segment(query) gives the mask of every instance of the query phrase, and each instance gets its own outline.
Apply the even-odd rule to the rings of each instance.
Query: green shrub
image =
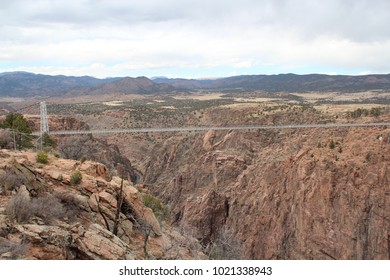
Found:
[[[362,116],[368,116],[370,112],[368,111],[370,110],[364,109],[359,108],[353,111],[348,113],[349,116],[353,118],[358,118]]]
[[[54,148],[56,145],[55,141],[47,134],[49,133],[44,133],[42,137],[42,141],[43,147],[50,148]]]
[[[84,154],[80,159],[80,163],[82,164],[83,163],[87,160],[87,158]]]
[[[73,172],[70,178],[70,181],[71,185],[77,185],[81,183],[82,179],[82,175],[80,171],[78,170],[77,170]]]
[[[48,154],[45,152],[41,150],[42,151],[38,151],[36,158],[37,162],[44,164],[47,164],[49,160],[48,158]]]
[[[332,149],[334,149],[336,144],[335,143],[333,140],[334,139],[332,139],[329,144],[329,148]]]
[[[372,116],[377,117],[381,114],[381,112],[380,108],[374,107],[376,108],[371,108],[370,113]]]
[[[152,209],[152,210],[157,218],[162,218],[162,219],[166,217],[168,213],[168,209],[164,205],[159,199],[149,194],[144,194],[142,198],[142,200],[145,206]]]

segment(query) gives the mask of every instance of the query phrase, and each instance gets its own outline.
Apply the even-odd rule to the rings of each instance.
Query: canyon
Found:
[[[350,259],[390,259],[390,126],[374,127],[253,129],[238,131],[159,132],[73,136],[52,136],[57,145],[48,151],[50,161],[46,164],[37,163],[36,150],[12,151],[12,144],[0,153],[0,175],[13,174],[22,178],[11,186],[2,182],[0,206],[0,258],[59,259]],[[279,92],[275,93],[256,91],[250,93],[207,91],[129,95],[103,96],[103,91],[112,92],[112,85],[102,85],[99,100],[92,103],[88,97],[83,103],[68,97],[48,102],[49,124],[51,130],[74,130],[158,127],[221,126],[360,123],[390,123],[390,111],[387,92]],[[49,219],[39,211],[21,222],[8,212],[17,197],[28,205],[49,198],[61,211],[59,216]],[[39,131],[38,108],[30,106],[24,114],[33,130]],[[188,85],[187,81],[159,79],[168,83],[155,90]],[[79,170],[84,178],[78,186],[70,182],[72,173]],[[112,82],[126,89],[132,79]],[[112,231],[118,220],[116,214],[123,220],[115,235]],[[27,103],[6,104],[22,109]],[[122,188],[124,206],[118,208]],[[214,84],[218,82],[204,82],[204,86]]]

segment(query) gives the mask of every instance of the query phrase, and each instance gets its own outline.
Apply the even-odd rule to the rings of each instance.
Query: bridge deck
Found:
[[[385,122],[381,123],[343,123],[321,124],[298,124],[276,125],[258,125],[236,126],[221,126],[177,127],[134,128],[120,129],[113,129],[91,130],[75,130],[53,131],[49,131],[49,135],[71,135],[94,134],[106,134],[129,133],[163,132],[170,132],[203,131],[214,130],[218,131],[235,130],[242,130],[265,129],[300,129],[323,128],[355,127],[369,127],[386,126],[390,126],[390,122]],[[41,132],[34,132],[33,135],[39,136]]]

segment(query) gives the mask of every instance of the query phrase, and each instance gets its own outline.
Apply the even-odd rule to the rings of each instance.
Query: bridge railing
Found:
[[[275,125],[257,125],[235,126],[203,126],[181,127],[165,127],[143,128],[136,128],[114,129],[80,130],[65,130],[51,131],[47,134],[54,135],[71,135],[94,134],[107,134],[130,133],[137,133],[160,132],[189,132],[214,130],[219,131],[237,130],[272,129],[300,129],[323,128],[330,128],[353,127],[367,127],[390,126],[390,122],[383,122],[379,123],[343,123],[321,124],[297,124]],[[33,132],[33,135],[39,136],[42,134],[39,132]]]

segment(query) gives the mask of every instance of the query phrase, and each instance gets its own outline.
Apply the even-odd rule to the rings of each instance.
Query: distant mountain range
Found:
[[[373,90],[390,90],[390,74],[382,75],[347,76],[339,75],[335,76],[318,74],[304,75],[289,74],[271,75],[249,75],[215,79],[170,79],[162,77],[151,79],[144,77],[133,78],[123,77],[100,79],[88,76],[79,77],[58,75],[54,76],[21,72],[0,73],[0,97],[60,96],[65,94],[70,96],[83,95],[100,95],[112,93],[136,94],[170,93],[178,91],[213,90],[232,92],[236,91],[293,92],[322,91],[334,91],[347,92]]]
[[[87,76],[80,77],[66,76],[61,75],[55,76],[36,74],[25,72],[9,72],[0,74],[0,96],[17,97],[47,96],[60,95],[76,89],[80,89],[95,88],[108,83],[118,80],[118,78],[103,79],[99,79]]]
[[[177,79],[157,78],[153,82],[169,84],[176,88],[185,89],[210,89],[226,91],[238,90],[245,91],[255,91],[257,90],[269,92],[296,92],[319,91],[339,91],[343,92],[373,90],[390,90],[390,74],[384,75],[369,75],[359,76],[331,75],[313,74],[307,75],[285,74],[277,75],[252,75],[236,76],[211,80]]]

